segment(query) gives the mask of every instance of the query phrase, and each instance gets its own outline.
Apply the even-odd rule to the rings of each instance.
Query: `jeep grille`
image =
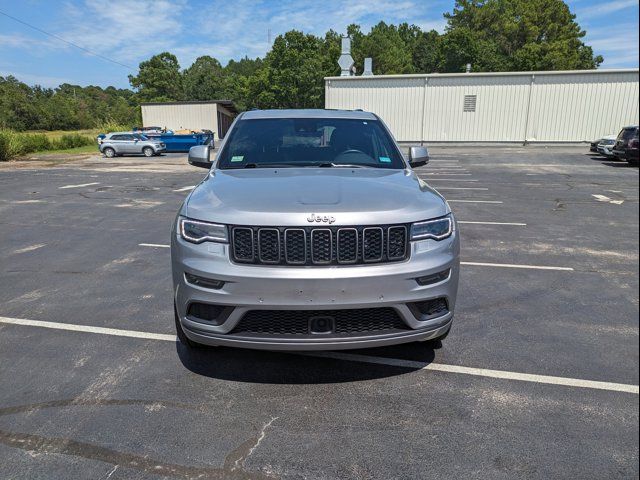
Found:
[[[246,264],[269,265],[310,265],[321,266],[325,265],[374,264],[404,261],[409,255],[408,240],[408,229],[406,225],[381,226],[339,227],[256,227],[232,226],[231,257],[233,261]]]

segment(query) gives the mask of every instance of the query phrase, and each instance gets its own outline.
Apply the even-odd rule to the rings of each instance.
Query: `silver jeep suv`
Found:
[[[106,157],[111,158],[118,155],[135,154],[142,154],[147,157],[159,155],[167,149],[165,143],[155,139],[149,138],[141,134],[128,132],[114,132],[106,135],[99,142],[99,149]]]
[[[380,346],[414,341],[443,339],[451,329],[459,277],[459,232],[448,203],[411,169],[428,163],[428,153],[424,147],[411,147],[407,161],[384,123],[375,114],[359,111],[311,110],[277,110],[244,112],[235,121],[212,162],[206,145],[191,148],[188,163],[210,169],[207,175],[183,202],[172,231],[171,248],[176,329],[182,343],[192,348],[203,344],[277,350],[329,350]]]

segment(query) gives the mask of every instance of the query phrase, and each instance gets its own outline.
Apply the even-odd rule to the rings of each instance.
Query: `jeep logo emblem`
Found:
[[[307,221],[311,223],[315,222],[318,223],[327,223],[331,224],[335,222],[335,217],[327,215],[317,215],[313,213],[308,217],[307,216]]]

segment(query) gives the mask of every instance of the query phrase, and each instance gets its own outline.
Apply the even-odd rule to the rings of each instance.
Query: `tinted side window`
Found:
[[[122,140],[123,135],[113,135],[108,139],[111,140]]]

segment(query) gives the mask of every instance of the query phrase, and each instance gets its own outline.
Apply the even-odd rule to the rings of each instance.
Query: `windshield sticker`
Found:
[[[242,162],[244,158],[244,156],[243,155],[240,155],[236,156],[232,156],[230,161],[233,162]]]
[[[383,156],[380,156],[379,159],[380,162],[387,163],[391,163],[391,158]]]

